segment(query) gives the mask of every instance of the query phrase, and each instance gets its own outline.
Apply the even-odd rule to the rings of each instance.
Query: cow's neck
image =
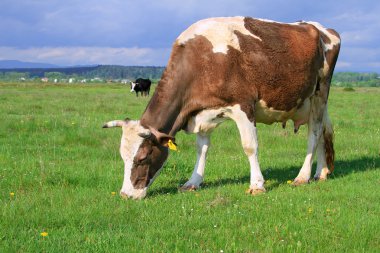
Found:
[[[141,118],[141,124],[146,127],[152,127],[163,133],[173,136],[182,128],[188,118],[190,111],[186,112],[183,108],[187,108],[186,95],[186,89],[181,89],[179,86],[173,87],[173,80],[169,81],[166,80],[170,79],[164,76],[159,83],[154,94]]]

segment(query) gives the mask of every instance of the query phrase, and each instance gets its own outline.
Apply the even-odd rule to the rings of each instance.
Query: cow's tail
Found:
[[[329,170],[329,173],[332,173],[334,170],[334,164],[335,154],[333,142],[334,134],[332,124],[329,117],[327,111],[327,107],[325,113],[324,111],[323,122],[323,134],[325,149],[326,162]]]

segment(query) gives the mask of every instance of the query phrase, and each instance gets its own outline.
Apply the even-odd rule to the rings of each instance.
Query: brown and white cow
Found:
[[[213,129],[226,119],[234,120],[240,132],[243,149],[249,160],[251,172],[249,193],[254,194],[265,192],[264,181],[259,165],[256,123],[272,124],[274,122],[282,122],[284,126],[288,120],[293,120],[295,133],[300,125],[308,124],[308,145],[306,158],[298,175],[294,181],[295,186],[309,182],[314,153],[317,153],[317,168],[314,178],[323,181],[334,168],[333,130],[327,111],[327,103],[332,75],[340,48],[340,37],[333,29],[327,29],[315,22],[300,22],[288,24],[246,17],[228,17],[202,20],[192,25],[179,36],[173,46],[170,59],[154,94],[140,120],[121,120],[108,122],[104,127],[120,126],[123,131],[120,148],[120,152],[125,164],[123,185],[120,191],[121,195],[137,199],[145,197],[147,189],[159,173],[168,155],[168,143],[174,142],[176,133],[181,130],[197,134],[197,161],[191,178],[183,185],[183,189],[192,190],[200,187],[203,180],[207,152],[210,145],[210,135]]]

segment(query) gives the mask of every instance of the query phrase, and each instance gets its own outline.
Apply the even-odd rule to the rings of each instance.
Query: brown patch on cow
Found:
[[[334,165],[335,153],[333,143],[333,135],[332,133],[328,133],[324,128],[324,132],[323,134],[325,146],[326,162],[329,169],[329,174],[333,172],[334,170]]]
[[[167,157],[168,153],[167,148],[162,146],[151,139],[145,139],[139,148],[135,156],[133,161],[133,165],[131,169],[131,182],[135,189],[142,189],[148,186],[149,182],[162,167],[163,164]]]
[[[319,32],[314,26],[306,24],[297,26],[293,25],[265,22],[246,17],[245,22],[246,28],[262,39],[262,43],[250,43],[248,36],[239,37],[240,41],[245,45],[240,45],[246,53],[246,57],[250,67],[254,72],[250,81],[258,88],[259,98],[265,101],[268,107],[278,110],[285,111],[289,111],[293,108],[299,106],[304,100],[312,94],[316,81],[318,70],[323,65],[323,59],[322,50],[319,41]],[[302,100],[297,104],[298,98]]]

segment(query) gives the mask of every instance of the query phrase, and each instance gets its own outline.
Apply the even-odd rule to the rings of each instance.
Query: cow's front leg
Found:
[[[265,181],[261,172],[258,160],[258,149],[257,130],[254,121],[250,121],[245,112],[238,107],[234,106],[231,117],[236,123],[240,133],[242,145],[245,153],[249,159],[251,176],[250,174],[250,187],[246,192],[254,195],[265,192],[264,183]]]
[[[261,172],[258,160],[258,150],[257,129],[252,122],[251,124],[246,126],[246,129],[241,132],[241,138],[244,151],[247,156],[249,160],[250,166],[250,187],[247,192],[254,195],[265,192],[264,183],[265,181]]]
[[[210,137],[208,134],[198,133],[196,142],[197,144],[197,161],[195,165],[194,170],[191,177],[181,188],[181,190],[186,191],[190,191],[198,189],[203,181],[207,152],[210,145]]]

